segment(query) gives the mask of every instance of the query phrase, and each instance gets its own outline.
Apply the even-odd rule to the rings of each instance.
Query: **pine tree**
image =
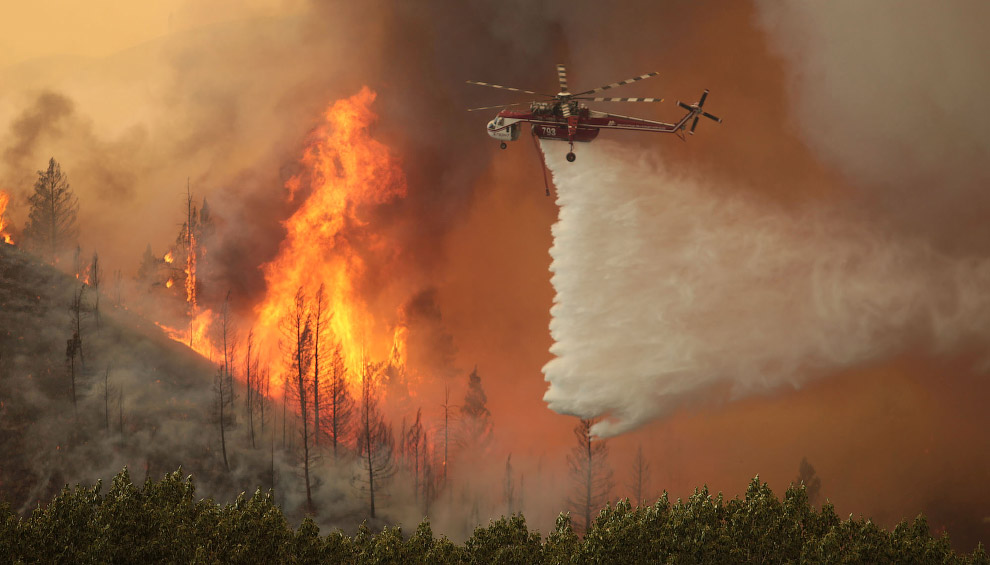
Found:
[[[405,445],[404,450],[407,457],[411,459],[411,465],[413,473],[414,483],[414,501],[418,502],[420,487],[420,480],[423,469],[424,458],[425,454],[425,435],[421,415],[421,409],[418,409],[415,421],[406,433],[404,441]]]
[[[806,457],[803,457],[799,467],[799,474],[796,480],[796,484],[805,486],[806,491],[810,504],[815,505],[818,503],[821,490],[821,479],[818,477],[814,468],[808,461]]]
[[[159,270],[161,262],[158,258],[154,256],[151,245],[148,244],[145,251],[142,256],[137,273],[137,279],[145,289],[149,288],[160,282],[159,277]]]
[[[487,407],[487,397],[482,386],[480,377],[476,366],[469,376],[468,385],[463,404],[460,408],[462,431],[460,441],[461,446],[473,450],[484,450],[488,448],[492,439],[492,426],[491,415]]]
[[[59,254],[63,251],[72,247],[78,234],[77,220],[78,202],[59,164],[51,157],[47,170],[38,172],[38,178],[34,187],[34,193],[29,199],[31,205],[28,222],[23,233],[26,245],[38,252],[47,255],[51,263],[55,264]]]

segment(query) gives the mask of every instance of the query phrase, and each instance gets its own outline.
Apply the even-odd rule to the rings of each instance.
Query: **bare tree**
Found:
[[[443,417],[441,426],[442,452],[441,468],[438,477],[441,482],[445,482],[448,474],[449,453],[449,449],[451,438],[451,425],[453,418],[452,411],[458,407],[450,404],[450,395],[449,386],[445,384],[444,393],[444,400],[441,406],[443,413]]]
[[[264,376],[259,380],[260,386],[260,400],[259,404],[261,432],[264,436],[266,421],[266,408],[268,408],[269,415],[271,415],[270,402],[271,404],[271,380],[269,367],[268,369],[267,365],[263,372]],[[274,430],[274,421],[272,425]]]
[[[600,508],[607,502],[609,494],[613,486],[613,473],[607,462],[608,449],[605,440],[591,437],[590,428],[597,421],[593,419],[581,419],[574,429],[577,444],[568,456],[570,472],[574,487],[572,496],[568,499],[568,505],[581,521],[576,524],[576,530],[585,531],[590,527],[593,512]]]
[[[292,397],[294,401],[298,401],[299,415],[302,425],[301,435],[302,459],[305,480],[307,507],[308,511],[313,512],[310,473],[310,440],[312,435],[309,425],[309,413],[312,391],[312,382],[309,378],[313,359],[314,344],[313,339],[313,318],[309,309],[301,286],[297,291],[293,305],[283,318],[281,324],[284,341],[282,349],[290,362],[290,373],[286,379],[287,391]]]
[[[628,486],[629,489],[632,493],[634,501],[638,504],[643,503],[646,490],[650,480],[650,463],[644,456],[641,442],[638,446],[637,453],[633,461],[632,472]]]
[[[505,468],[505,475],[503,483],[503,493],[507,507],[507,516],[511,516],[516,510],[516,491],[512,465],[511,462],[511,453],[507,456]]]
[[[228,382],[223,365],[219,364],[214,380],[214,416],[219,428],[221,443],[221,448],[225,469],[229,471],[229,464],[226,449],[226,430],[230,423],[230,417],[228,407],[231,402],[231,392],[228,388]]]
[[[229,463],[226,451],[226,431],[233,423],[233,415],[232,410],[234,399],[232,368],[234,353],[235,336],[231,327],[229,311],[229,291],[221,309],[218,341],[222,348],[222,362],[219,366],[214,385],[215,399],[215,412],[220,431],[221,447],[225,468],[229,472]]]
[[[337,341],[330,351],[330,358],[329,377],[326,382],[326,389],[330,421],[324,428],[331,441],[334,460],[338,459],[340,449],[351,432],[353,422],[354,400],[349,391],[347,380],[347,370],[343,356],[341,344]]]
[[[59,164],[51,157],[47,170],[38,172],[38,178],[34,187],[34,194],[29,198],[31,206],[28,220],[23,233],[25,241],[29,246],[40,252],[48,255],[50,262],[54,265],[60,252],[69,247],[74,241],[78,233],[77,222],[78,202]]]
[[[99,262],[98,254],[94,252],[91,264],[89,270],[87,282],[93,290],[95,298],[94,299],[93,313],[97,329],[99,330],[101,324],[99,307],[100,301],[100,286],[102,275],[102,271]]]
[[[74,292],[69,309],[72,332],[72,337],[67,340],[66,351],[66,362],[69,368],[70,381],[71,385],[71,393],[74,409],[78,417],[77,404],[77,391],[76,382],[75,359],[77,354],[84,367],[81,334],[81,322],[85,314],[83,307],[83,298],[85,289],[85,285],[80,285],[78,292]]]
[[[391,426],[387,425],[378,408],[378,389],[381,370],[381,365],[365,362],[361,383],[360,427],[358,433],[358,452],[362,460],[362,475],[357,478],[370,499],[370,517],[375,518],[375,502],[376,490],[382,489],[395,472],[393,460],[394,441]]]

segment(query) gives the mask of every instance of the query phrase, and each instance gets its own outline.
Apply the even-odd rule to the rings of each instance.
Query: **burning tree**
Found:
[[[47,170],[38,172],[38,178],[34,187],[34,193],[29,199],[31,205],[28,222],[23,232],[26,245],[40,253],[47,254],[52,264],[56,262],[57,257],[63,250],[72,246],[78,233],[77,222],[78,202],[59,164],[51,157]]]
[[[0,242],[12,245],[14,244],[13,236],[10,233],[10,225],[9,221],[6,217],[6,209],[10,201],[10,197],[8,193],[0,190]]]
[[[592,512],[601,507],[607,502],[609,494],[613,486],[613,473],[607,462],[608,449],[605,440],[592,438],[590,428],[597,421],[593,419],[581,419],[573,431],[578,443],[567,457],[574,489],[567,502],[572,512],[582,521],[576,523],[576,530],[587,531],[591,524]]]
[[[391,426],[387,425],[378,407],[378,381],[382,369],[380,365],[366,362],[362,373],[361,388],[360,422],[358,432],[358,453],[362,462],[362,472],[356,477],[369,498],[370,517],[375,518],[375,502],[376,490],[380,490],[395,473],[393,458],[394,441]]]
[[[307,506],[308,510],[313,511],[310,475],[310,441],[313,433],[309,427],[309,412],[312,395],[312,382],[309,378],[309,371],[313,361],[314,344],[313,339],[313,319],[308,307],[302,287],[297,292],[292,309],[287,312],[282,320],[283,350],[289,362],[290,372],[285,379],[285,394],[298,402],[299,415],[302,425],[301,433],[302,455],[305,482]]]

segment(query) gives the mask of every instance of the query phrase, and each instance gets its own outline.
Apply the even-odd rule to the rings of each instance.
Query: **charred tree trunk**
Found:
[[[226,400],[224,392],[225,386],[224,382],[225,378],[222,366],[218,371],[217,380],[219,423],[221,446],[225,470],[229,471],[229,464],[226,452],[225,431],[225,408]]]

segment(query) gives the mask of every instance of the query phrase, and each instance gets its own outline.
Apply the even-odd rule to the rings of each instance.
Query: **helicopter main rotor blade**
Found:
[[[664,98],[653,98],[631,97],[596,97],[594,98],[579,98],[577,99],[599,102],[649,102],[653,103],[658,102],[663,102]]]
[[[541,96],[549,97],[553,97],[553,95],[545,94],[523,89],[494,84],[468,80],[467,83],[475,85],[484,86],[516,92],[520,92],[530,94]]]
[[[693,121],[692,125],[690,129],[690,133],[693,134],[698,123],[700,118],[696,116]]]
[[[657,72],[652,72],[640,76],[617,82],[576,94],[575,96],[580,96],[595,93],[609,89],[614,88],[635,82],[656,76],[660,73]]]
[[[707,97],[709,90],[705,89],[698,103],[699,108],[703,106]]]
[[[677,103],[679,107],[688,111],[693,111],[694,109],[693,107],[680,101],[677,102]]]
[[[568,92],[566,67],[562,64],[557,64],[557,70],[560,89],[560,92],[564,93]]]
[[[504,104],[485,107],[475,108],[471,108],[466,111],[473,111],[486,110],[511,107],[529,104],[529,102],[520,102],[518,103]]]

